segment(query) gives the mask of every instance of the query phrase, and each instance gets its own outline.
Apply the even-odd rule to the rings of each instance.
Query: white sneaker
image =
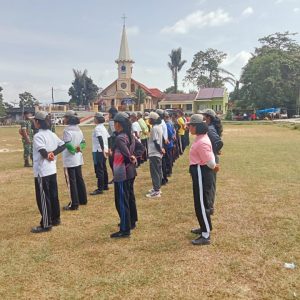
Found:
[[[153,189],[151,189],[147,192],[150,194],[156,191],[152,188]],[[160,194],[162,194],[162,192],[163,191],[159,190]]]
[[[156,198],[161,197],[161,193],[158,191],[153,191],[153,192],[146,195],[146,197],[151,198]]]

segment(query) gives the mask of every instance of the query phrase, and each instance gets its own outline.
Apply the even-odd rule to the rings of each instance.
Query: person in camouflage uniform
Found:
[[[29,157],[32,161],[32,143],[33,139],[34,131],[33,125],[31,120],[32,118],[31,113],[25,111],[24,114],[24,118],[21,124],[20,135],[21,133],[24,152],[24,167],[31,167],[30,163],[29,162]]]

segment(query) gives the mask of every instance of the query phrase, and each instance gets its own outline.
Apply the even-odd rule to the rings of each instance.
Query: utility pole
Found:
[[[53,86],[51,90],[52,100],[52,104],[54,104],[54,91]]]

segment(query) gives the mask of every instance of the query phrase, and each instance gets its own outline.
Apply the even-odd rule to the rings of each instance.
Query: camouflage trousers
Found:
[[[32,161],[32,142],[29,144],[26,143],[24,139],[23,141],[22,139],[24,152],[23,156],[24,160],[29,160],[29,157]]]

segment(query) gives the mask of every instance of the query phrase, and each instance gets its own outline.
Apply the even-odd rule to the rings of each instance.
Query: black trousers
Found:
[[[184,150],[185,152],[186,144],[186,139],[185,135],[179,135],[181,144],[181,148],[182,152],[181,154],[183,154]]]
[[[87,203],[87,196],[85,183],[82,174],[82,170],[81,166],[77,166],[77,167],[66,168],[67,174],[65,173],[69,182],[69,187],[71,199],[71,201],[70,205],[73,207],[78,207],[80,203],[82,205],[88,204]]]
[[[108,188],[108,176],[106,164],[106,158],[105,158],[103,153],[101,152],[95,152],[94,155],[94,167],[97,180],[97,186],[98,190],[103,191],[103,190]]]
[[[162,183],[164,183],[168,182],[167,173],[167,152],[163,155],[162,160]]]
[[[130,232],[131,227],[135,226],[138,219],[134,191],[134,179],[130,179],[122,182],[114,182],[115,200],[115,204],[120,220],[120,231],[126,232]]]
[[[147,161],[148,157],[148,139],[142,139],[141,142],[142,144],[145,148],[145,150],[142,156],[142,159],[144,162]]]
[[[35,188],[37,205],[41,215],[42,216],[40,224],[43,228],[51,227],[53,222],[59,221],[60,217],[60,208],[58,196],[57,178],[56,174],[43,177],[35,177]]]
[[[166,149],[166,171],[167,175],[171,175],[172,174],[173,160],[173,148],[168,148],[170,149]]]
[[[194,202],[195,212],[202,232],[206,232],[209,233],[212,229],[210,214],[211,203],[213,195],[213,188],[212,190],[213,182],[213,170],[206,166],[194,165],[190,165],[190,173],[192,177]]]

